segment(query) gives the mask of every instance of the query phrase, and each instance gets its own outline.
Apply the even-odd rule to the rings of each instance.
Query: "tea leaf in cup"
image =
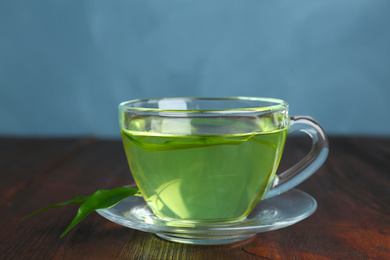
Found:
[[[247,141],[256,134],[253,133],[242,136],[225,136],[219,137],[217,136],[212,138],[208,137],[202,137],[190,138],[186,139],[184,138],[180,138],[176,140],[172,140],[157,144],[153,143],[154,137],[142,136],[139,137],[126,132],[122,129],[122,136],[126,145],[132,145],[134,144],[146,151],[162,151],[184,149],[196,148],[212,146],[221,145],[237,145]]]

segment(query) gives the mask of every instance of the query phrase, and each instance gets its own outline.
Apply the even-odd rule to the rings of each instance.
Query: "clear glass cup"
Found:
[[[158,218],[170,221],[192,223],[232,223],[241,221],[247,217],[259,201],[276,196],[291,189],[312,175],[325,162],[328,152],[328,141],[323,129],[315,120],[307,116],[289,116],[288,105],[285,101],[277,99],[248,97],[216,98],[185,98],[148,99],[123,102],[119,106],[119,120],[124,146],[131,172],[147,204]],[[312,148],[308,155],[294,166],[281,174],[276,175],[287,135],[300,130],[312,138]]]

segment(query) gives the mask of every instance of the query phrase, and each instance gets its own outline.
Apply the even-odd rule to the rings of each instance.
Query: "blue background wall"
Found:
[[[290,103],[291,114],[304,114],[314,116],[329,134],[359,134],[390,135],[390,1],[386,0],[287,0],[283,1],[253,0],[196,1],[178,0],[122,0],[102,1],[58,0],[36,1],[1,0],[0,5],[0,135],[96,135],[106,137],[119,137],[117,118],[117,106],[119,102],[131,99],[177,96],[261,96],[282,98]]]

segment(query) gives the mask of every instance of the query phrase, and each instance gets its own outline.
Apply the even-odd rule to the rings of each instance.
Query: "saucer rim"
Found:
[[[169,226],[159,225],[142,221],[137,222],[123,215],[131,210],[128,209],[122,212],[122,216],[112,212],[112,208],[117,207],[132,200],[136,200],[134,207],[138,206],[137,202],[143,204],[149,210],[149,209],[142,197],[133,196],[125,199],[110,208],[96,210],[97,213],[110,221],[128,228],[156,234],[175,235],[175,234],[198,235],[202,235],[212,234],[214,236],[224,236],[228,234],[234,235],[253,234],[275,230],[290,226],[299,222],[313,214],[317,208],[317,202],[312,196],[305,192],[298,189],[292,189],[277,196],[261,201],[262,202],[279,199],[283,196],[287,196],[290,194],[294,194],[302,197],[298,199],[307,199],[306,203],[310,202],[313,204],[305,211],[301,211],[284,218],[273,223],[261,225],[257,224],[253,225],[249,222],[256,222],[257,219],[250,215],[242,221],[234,223],[220,223],[216,222],[211,224],[207,223],[196,227],[187,226],[180,226],[180,222],[175,222],[175,226]],[[137,187],[135,183],[131,185],[126,185],[126,187]],[[168,223],[169,221],[158,219],[164,222]],[[260,202],[255,208],[259,207]]]

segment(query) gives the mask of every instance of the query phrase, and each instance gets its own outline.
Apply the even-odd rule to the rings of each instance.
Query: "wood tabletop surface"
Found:
[[[330,152],[326,163],[311,177],[297,187],[315,198],[319,206],[314,214],[298,223],[278,230],[257,234],[248,240],[230,244],[206,246],[198,245],[180,244],[163,240],[153,234],[130,229],[111,222],[94,212],[81,222],[64,237],[59,237],[76,214],[78,206],[74,205],[49,210],[20,221],[26,215],[45,206],[69,200],[79,195],[88,195],[99,189],[113,188],[134,183],[128,167],[121,141],[86,137],[80,138],[34,138],[0,137],[0,259],[390,259],[390,138],[368,137],[329,137]],[[308,152],[309,146],[304,138],[290,138],[286,145],[279,171],[290,167]]]

